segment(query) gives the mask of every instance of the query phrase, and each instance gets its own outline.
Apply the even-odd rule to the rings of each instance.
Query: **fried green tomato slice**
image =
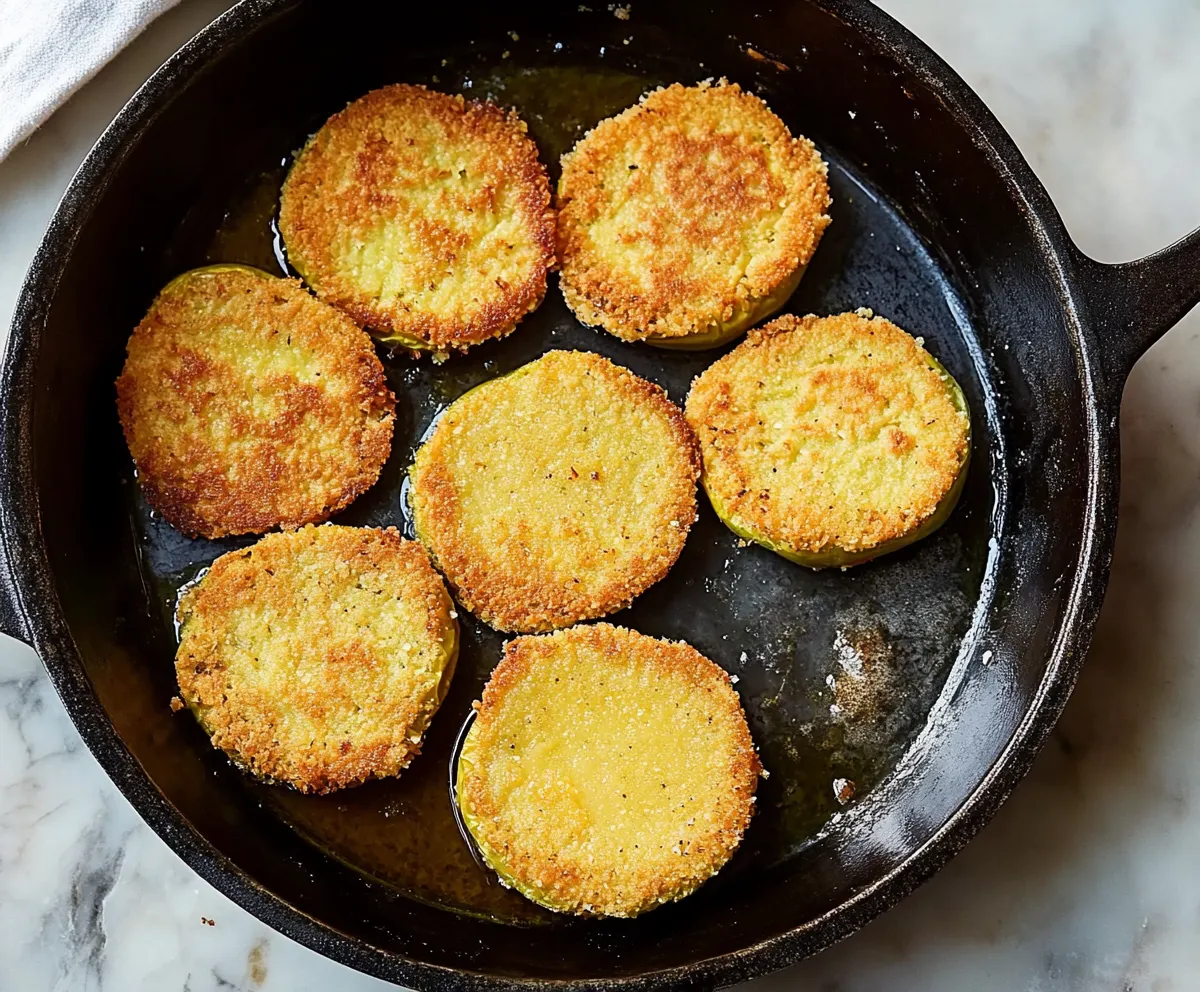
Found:
[[[322,299],[336,305],[388,344],[445,352],[507,335],[545,296],[547,272],[554,263],[554,222],[548,176],[521,118],[488,102],[475,102],[412,85],[397,84],[370,92],[330,118],[300,152],[283,185],[279,224],[290,262]]]
[[[700,440],[704,467],[701,481],[717,514],[734,532],[805,566],[851,566],[898,549],[932,533],[948,518],[962,491],[970,455],[970,420],[966,400],[956,381],[913,337],[889,321],[863,310],[829,317],[781,317],[759,329],[695,380],[686,403],[686,416]]]
[[[796,287],[830,219],[827,167],[810,140],[794,136],[760,98],[723,81],[690,87],[674,84],[646,95],[639,104],[598,124],[564,157],[557,194],[560,283],[566,302],[583,323],[600,327],[620,338],[674,348],[711,348],[726,343],[782,307]]]
[[[341,312],[317,300],[297,282],[239,265],[216,265],[187,272],[166,285],[129,339],[126,362],[116,384],[119,416],[146,500],[183,533],[210,538],[295,527],[326,520],[374,484],[391,450],[395,401],[370,337]]]
[[[458,626],[452,601],[420,544],[402,539],[397,531],[327,525],[267,536],[250,547],[218,557],[201,581],[182,595],[177,616],[182,630],[175,665],[181,697],[213,742],[247,772],[306,792],[326,793],[371,779],[395,776],[419,753],[423,735],[446,693],[458,655]]]
[[[686,643],[665,641],[603,623],[510,641],[482,696],[457,762],[456,795],[463,822],[488,865],[509,885],[546,909],[584,915],[630,917],[691,894],[729,860],[749,823],[761,768],[738,696],[727,673]]]
[[[541,632],[617,611],[663,577],[677,560],[696,515],[696,486],[700,465],[697,443],[681,412],[659,387],[593,353],[557,351],[468,392],[447,409],[411,469],[410,503],[417,535],[452,586],[460,604],[500,631]]]

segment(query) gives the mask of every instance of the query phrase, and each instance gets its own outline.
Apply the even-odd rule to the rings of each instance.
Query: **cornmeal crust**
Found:
[[[265,537],[251,547],[224,554],[180,601],[181,642],[175,659],[180,695],[217,746],[250,772],[306,792],[325,793],[373,778],[395,776],[419,753],[422,737],[448,688],[458,653],[458,627],[451,599],[420,544],[402,539],[397,531],[329,525]]]
[[[539,904],[556,911],[597,916],[633,916],[691,893],[729,861],[750,822],[760,765],[741,706],[727,673],[687,644],[660,640],[602,623],[511,641],[486,687],[460,754],[455,794],[466,825],[488,864],[510,885]]]

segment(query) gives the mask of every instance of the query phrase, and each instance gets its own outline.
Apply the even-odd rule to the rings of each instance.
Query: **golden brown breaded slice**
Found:
[[[563,297],[579,319],[629,341],[644,340],[666,347],[701,348],[723,344],[780,308],[793,292],[828,223],[829,192],[825,164],[810,140],[794,136],[760,98],[724,81],[688,87],[677,84],[650,93],[637,105],[597,125],[565,156],[557,196],[557,237]]]
[[[741,705],[727,673],[686,643],[663,641],[605,623],[511,641],[484,691],[458,760],[456,794],[463,821],[486,861],[504,882],[547,909],[576,914],[629,917],[690,894],[729,861],[749,823],[760,766]]]
[[[290,262],[321,298],[341,308],[387,343],[438,350],[459,349],[508,334],[544,298],[547,272],[554,262],[553,223],[548,176],[522,120],[490,103],[478,102],[399,83],[370,92],[330,118],[301,151],[282,187],[280,226]]]
[[[970,423],[966,400],[956,382],[916,339],[887,320],[863,310],[824,318],[783,316],[750,333],[744,342],[694,380],[685,412],[700,441],[704,464],[702,482],[716,512],[733,531],[800,563],[816,567],[851,565],[897,549],[933,532],[949,516],[961,492],[970,452]]]
[[[679,410],[658,387],[596,354],[555,350],[512,373],[474,388],[449,407],[418,454],[411,472],[410,500],[417,534],[451,584],[462,605],[499,630],[530,632],[557,628],[619,610],[665,575],[679,556],[696,512],[696,484],[700,464],[696,441]]]
[[[458,624],[450,597],[420,544],[402,539],[397,531],[327,525],[267,536],[249,548],[224,554],[180,601],[181,642],[175,658],[180,694],[213,741],[247,771],[307,792],[325,793],[373,778],[396,776],[419,752],[423,734],[446,693],[458,653]]]
[[[119,415],[146,499],[179,531],[210,538],[294,527],[327,519],[374,484],[390,452],[395,402],[370,338],[341,312],[314,298],[295,280],[277,278],[245,265],[216,265],[187,272],[166,285],[130,338],[125,366],[116,383]]]

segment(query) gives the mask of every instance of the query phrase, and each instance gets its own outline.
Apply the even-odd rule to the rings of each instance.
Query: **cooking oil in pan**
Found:
[[[701,497],[701,512],[678,564],[666,578],[611,621],[657,636],[686,640],[733,674],[768,776],[761,782],[755,820],[737,857],[710,886],[736,885],[739,875],[773,870],[807,844],[835,812],[864,800],[912,741],[940,693],[979,594],[993,507],[986,450],[977,452],[961,504],[947,525],[932,537],[892,556],[845,571],[812,572],[738,539],[721,525]],[[463,613],[460,661],[450,690],[418,756],[401,776],[318,798],[230,775],[287,824],[329,855],[422,901],[521,925],[547,924],[560,919],[499,885],[474,859],[455,822],[446,785],[455,738],[502,650],[503,637]],[[677,403],[716,353],[665,352],[622,342],[576,323],[552,282],[545,303],[510,336],[439,364],[428,358],[380,351],[398,406],[392,455],[377,484],[336,519],[342,524],[407,527],[401,491],[413,454],[435,417],[466,390],[558,347],[597,351],[662,385]],[[874,299],[880,285],[920,287],[908,301],[909,319],[977,405],[982,392],[943,286],[931,284],[932,261],[897,214],[828,150],[834,221],[788,311],[837,313],[849,300]],[[522,67],[503,59],[491,65],[445,66],[422,83],[517,106],[554,175],[559,155],[597,121],[631,104],[645,91],[672,78],[608,69]],[[274,219],[288,155],[306,136],[296,134],[236,190],[215,190],[186,217],[163,260],[163,281],[189,267],[224,260],[283,272]],[[170,644],[178,590],[217,556],[254,540],[191,541],[152,517],[136,492],[130,505],[144,587]]]

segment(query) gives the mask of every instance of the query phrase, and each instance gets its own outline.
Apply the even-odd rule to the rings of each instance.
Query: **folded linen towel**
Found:
[[[179,0],[0,0],[0,160],[49,117],[51,113],[162,12],[176,4]]]

